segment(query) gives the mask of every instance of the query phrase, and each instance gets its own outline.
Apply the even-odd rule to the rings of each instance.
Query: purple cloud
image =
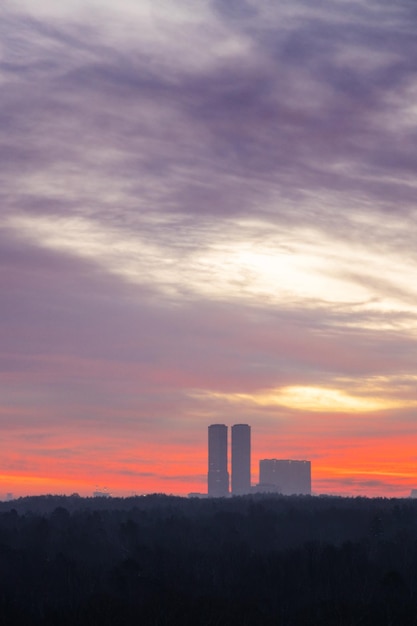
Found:
[[[414,104],[417,45],[414,34],[415,10],[410,2],[337,4],[322,0],[313,6],[301,0],[286,6],[235,0],[226,4],[214,0],[193,11],[181,0],[172,12],[164,2],[138,7],[126,1],[115,7],[39,2],[36,10],[23,0],[3,4],[0,27],[5,52],[0,64],[0,285],[1,291],[0,360],[1,420],[11,428],[32,433],[53,427],[58,439],[74,424],[102,424],[112,432],[137,427],[169,441],[169,432],[197,431],[222,414],[233,419],[236,409],[223,395],[255,394],[286,387],[342,388],[347,394],[372,395],[377,377],[387,379],[377,392],[385,399],[405,404],[386,419],[410,421],[416,350],[415,219],[416,117]],[[297,408],[246,405],[245,416],[262,429],[298,412]],[[67,454],[65,445],[57,445],[44,454],[52,457]],[[311,417],[320,432],[320,417]]]

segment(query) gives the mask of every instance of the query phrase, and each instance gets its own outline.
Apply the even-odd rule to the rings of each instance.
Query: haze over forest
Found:
[[[159,624],[165,626],[180,623],[185,626],[221,624],[251,626],[344,626],[349,623],[370,626],[415,626],[415,596],[417,589],[417,502],[412,499],[256,496],[200,499],[150,495],[141,497],[118,499],[45,496],[22,498],[10,504],[0,503],[0,584],[0,617],[7,626],[91,625],[112,626],[117,622],[127,626]]]

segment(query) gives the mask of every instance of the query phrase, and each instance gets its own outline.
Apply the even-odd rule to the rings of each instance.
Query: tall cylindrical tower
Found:
[[[228,445],[227,426],[222,424],[216,424],[208,426],[208,495],[212,497],[223,497],[228,495],[229,491],[228,454]]]
[[[232,477],[231,481],[232,485],[232,495],[241,495],[250,493],[251,489],[251,427],[245,423],[232,426]]]

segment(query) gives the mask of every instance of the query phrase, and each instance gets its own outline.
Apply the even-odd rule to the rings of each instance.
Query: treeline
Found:
[[[157,495],[123,499],[105,498],[84,499],[75,495],[68,497],[48,496],[21,499],[0,505],[0,623],[9,626],[122,625],[247,626],[368,626],[417,625],[417,501],[360,498],[253,496],[225,499],[189,499]]]

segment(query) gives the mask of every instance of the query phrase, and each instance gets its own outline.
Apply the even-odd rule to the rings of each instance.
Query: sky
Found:
[[[417,7],[413,0],[227,0],[1,0],[0,21],[0,497],[45,493],[90,495],[99,488],[120,496],[156,492],[183,494],[207,491],[207,425],[249,423],[252,427],[252,483],[257,483],[259,458],[311,459],[313,493],[405,497],[417,486],[417,38]]]

